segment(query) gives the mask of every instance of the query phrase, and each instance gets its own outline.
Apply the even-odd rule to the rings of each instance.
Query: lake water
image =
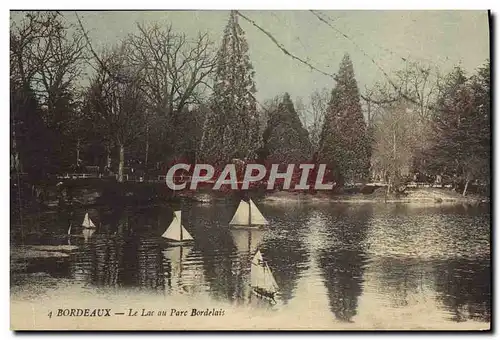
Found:
[[[34,306],[40,301],[52,301],[54,306],[69,305],[72,301],[95,300],[124,307],[143,304],[159,305],[168,310],[192,307],[194,302],[205,308],[221,308],[234,316],[226,321],[204,320],[194,324],[186,324],[186,328],[241,327],[304,329],[487,329],[490,322],[490,212],[487,206],[396,204],[345,204],[337,203],[311,204],[273,204],[256,201],[258,207],[271,224],[263,230],[232,230],[228,224],[238,203],[189,204],[181,205],[183,225],[195,239],[193,246],[169,247],[160,237],[172,220],[172,210],[169,206],[128,210],[124,209],[90,209],[90,216],[100,229],[87,240],[73,236],[68,242],[79,247],[69,257],[31,260],[14,266],[11,275],[11,303],[13,307]],[[48,212],[38,216],[39,236],[26,239],[25,243],[68,244],[66,233],[69,219],[80,225],[86,211],[77,211],[71,216],[62,213]],[[250,261],[258,248],[271,269],[279,288],[274,306],[258,298],[250,292]],[[171,328],[167,324],[151,321],[150,329]],[[122,321],[118,326],[133,326],[133,321]],[[78,237],[82,231],[75,227],[71,232]],[[99,327],[90,322],[87,327]]]

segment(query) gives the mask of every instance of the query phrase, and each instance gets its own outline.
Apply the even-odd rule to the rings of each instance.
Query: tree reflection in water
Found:
[[[278,298],[285,306],[294,296],[294,292],[297,286],[298,281],[302,272],[306,270],[309,259],[310,251],[307,246],[305,240],[307,236],[306,224],[309,220],[310,210],[307,206],[300,206],[300,209],[292,209],[286,205],[264,205],[259,209],[270,222],[269,230],[264,235],[265,241],[260,248],[264,257],[272,271],[279,288]]]
[[[328,212],[323,212],[327,217],[326,246],[319,251],[319,264],[324,277],[331,309],[337,320],[345,322],[352,322],[353,317],[357,314],[358,299],[362,292],[364,268],[367,258],[364,247],[364,242],[366,238],[367,224],[372,215],[372,207],[368,205],[336,205],[329,208]]]
[[[436,290],[438,294],[438,298],[452,315],[452,320],[462,322],[470,319],[489,322],[491,318],[491,294],[490,290],[491,278],[490,264],[488,259],[471,259],[463,258],[440,262],[435,266],[436,284]]]
[[[203,275],[209,288],[210,295],[215,299],[229,301],[235,303],[240,303],[245,300],[244,284],[241,272],[245,269],[241,267],[229,227],[229,222],[234,212],[228,206],[224,205],[215,204],[213,205],[194,205],[187,209],[185,214],[186,218],[190,223],[191,228],[201,236],[196,239],[196,245],[200,252],[203,263]]]

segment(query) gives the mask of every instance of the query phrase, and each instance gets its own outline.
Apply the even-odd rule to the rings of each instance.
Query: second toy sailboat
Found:
[[[266,261],[265,262],[260,251],[257,251],[252,260],[251,267],[251,282],[250,284],[254,292],[259,296],[265,297],[270,299],[275,302],[275,295],[278,291],[278,286],[270,269]]]
[[[181,210],[174,212],[174,216],[172,221],[168,228],[161,236],[166,239],[171,243],[188,243],[194,240],[190,234],[184,227],[181,222]]]
[[[90,218],[88,213],[86,213],[84,219],[82,223],[82,227],[86,229],[96,229],[96,227],[92,220]]]
[[[235,227],[249,227],[251,226],[258,227],[269,224],[268,222],[251,199],[247,202],[242,199],[232,219],[229,224]]]
[[[96,227],[92,220],[90,218],[88,213],[87,212],[82,223],[83,230],[82,232],[85,240],[87,240],[93,235],[96,230]]]

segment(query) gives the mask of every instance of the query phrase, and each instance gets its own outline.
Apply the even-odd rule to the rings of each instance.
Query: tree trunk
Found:
[[[22,172],[22,171],[19,154],[17,146],[15,128],[16,130],[15,119],[12,124],[12,144],[11,142],[12,147],[13,161],[12,168],[18,172]]]
[[[389,176],[389,180],[387,186],[387,190],[386,190],[384,202],[387,203],[387,200],[390,192],[391,184],[391,179]]]
[[[77,140],[76,149],[76,166],[78,169],[79,164],[80,148],[80,140]]]
[[[144,171],[147,172],[148,165],[148,161],[149,145],[149,124],[147,124],[146,127],[146,141],[145,154],[145,158]]]
[[[395,164],[396,160],[396,132],[394,129],[393,134],[393,161]]]
[[[111,151],[108,145],[106,148],[107,155],[106,162],[106,167],[108,174],[108,176],[111,171],[111,161],[112,163],[111,155]]]
[[[465,186],[463,192],[463,194],[461,195],[466,196],[467,191],[470,180],[469,180],[467,177]]]
[[[368,128],[371,128],[372,126],[371,108],[371,100],[368,100],[367,103],[367,112],[368,124]],[[370,97],[369,99],[371,99]]]
[[[124,162],[125,158],[124,153],[124,147],[122,143],[119,147],[119,158],[118,177],[118,182],[122,183],[123,181]]]

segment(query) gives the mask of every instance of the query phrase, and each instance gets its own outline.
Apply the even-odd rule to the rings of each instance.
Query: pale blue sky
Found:
[[[488,16],[486,11],[358,11],[320,11],[331,17],[336,28],[348,35],[389,74],[404,65],[401,56],[415,61],[432,62],[444,72],[459,63],[469,72],[473,72],[489,55],[489,41]],[[345,52],[351,55],[358,83],[361,88],[383,78],[382,72],[351,42],[320,21],[310,11],[241,11],[272,34],[291,52],[329,73],[337,72],[340,61]],[[164,25],[171,23],[175,29],[194,37],[198,31],[207,31],[216,44],[220,43],[223,30],[228,18],[229,11],[109,11],[79,12],[95,46],[115,43],[136,30],[136,22],[157,22]],[[285,55],[258,29],[240,18],[240,24],[246,34],[250,49],[250,57],[256,72],[257,98],[261,101],[287,91],[294,99],[298,96],[307,97],[315,89],[334,86],[333,79],[314,71]],[[76,21],[74,12],[69,11],[64,13],[68,20]]]

